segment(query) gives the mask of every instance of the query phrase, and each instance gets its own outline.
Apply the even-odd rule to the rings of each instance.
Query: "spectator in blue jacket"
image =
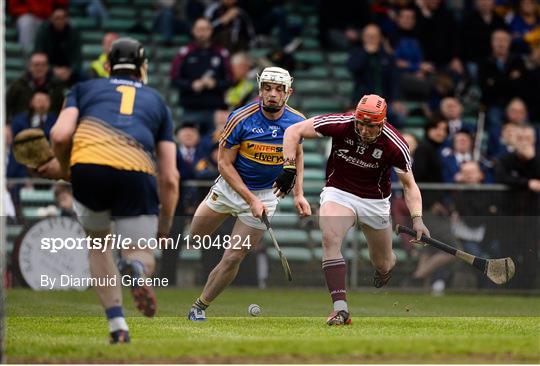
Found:
[[[394,54],[397,68],[400,73],[400,81],[402,93],[412,98],[419,96],[424,99],[428,96],[431,90],[432,76],[435,71],[435,67],[432,63],[425,60],[421,44],[416,32],[416,15],[414,9],[410,8],[403,8],[399,10],[397,18],[397,29],[392,39],[392,45],[395,50]]]
[[[20,132],[25,129],[32,128],[39,128],[43,130],[48,140],[50,131],[57,118],[56,114],[50,112],[51,101],[49,96],[46,92],[37,91],[33,96],[30,102],[30,107],[28,111],[20,113],[14,116],[10,124],[12,136],[14,137]],[[26,167],[15,160],[12,151],[9,155],[6,176],[9,178],[21,178],[28,177],[28,171]]]

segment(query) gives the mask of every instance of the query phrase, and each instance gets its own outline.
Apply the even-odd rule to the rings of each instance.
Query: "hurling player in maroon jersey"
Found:
[[[312,138],[327,136],[332,137],[332,150],[327,163],[326,184],[321,194],[320,227],[322,231],[323,259],[322,266],[334,308],[327,321],[329,325],[351,324],[351,320],[347,306],[345,281],[346,273],[346,263],[341,252],[342,241],[351,227],[359,223],[367,240],[371,261],[375,269],[373,284],[378,288],[384,286],[389,280],[397,258],[392,250],[392,232],[390,219],[391,169],[395,169],[404,189],[405,198],[418,239],[423,234],[429,236],[429,232],[422,220],[422,200],[420,191],[412,174],[411,159],[408,146],[399,132],[386,121],[387,105],[385,100],[377,95],[365,95],[361,99],[354,113],[334,114],[317,116],[288,127],[284,137],[284,170],[275,183],[275,189],[286,191],[293,185],[296,173],[295,160],[298,143],[304,138]]]

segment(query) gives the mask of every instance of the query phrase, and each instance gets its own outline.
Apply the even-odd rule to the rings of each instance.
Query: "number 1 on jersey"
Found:
[[[131,115],[133,112],[136,91],[135,87],[131,86],[121,85],[115,89],[122,94],[120,108],[120,113],[126,115]]]

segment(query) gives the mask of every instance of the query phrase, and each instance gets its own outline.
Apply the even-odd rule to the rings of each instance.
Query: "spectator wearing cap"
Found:
[[[104,35],[102,42],[102,52],[99,57],[91,62],[90,67],[89,74],[90,78],[105,78],[109,77],[109,71],[107,67],[108,59],[108,55],[111,49],[112,43],[119,38],[119,35],[113,32],[109,32]]]
[[[79,31],[70,24],[69,19],[69,14],[66,8],[58,7],[53,12],[49,20],[43,23],[40,27],[36,38],[35,51],[46,53],[52,66],[54,76],[70,86],[76,82],[84,79],[81,74],[82,54],[81,50],[82,46]]]
[[[18,114],[28,110],[33,95],[37,92],[41,92],[49,94],[51,102],[50,110],[57,115],[62,107],[64,96],[65,85],[54,78],[49,68],[48,58],[46,54],[41,52],[36,52],[29,58],[27,69],[23,75],[9,86],[6,97],[6,105],[7,119],[9,120]]]
[[[192,32],[194,39],[193,43],[181,48],[178,54],[173,61],[171,71],[171,82],[173,87],[177,88],[180,94],[180,105],[184,110],[183,119],[194,122],[199,126],[201,133],[205,134],[213,130],[213,113],[216,109],[225,108],[224,94],[231,84],[231,80],[229,60],[229,54],[227,50],[211,43],[212,28],[208,20],[200,18],[193,25]]]

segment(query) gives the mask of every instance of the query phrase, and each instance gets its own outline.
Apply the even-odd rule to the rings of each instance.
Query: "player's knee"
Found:
[[[329,248],[341,247],[342,238],[340,235],[332,230],[324,230],[322,236],[322,246],[328,249]]]
[[[243,260],[247,254],[247,251],[241,250],[231,250],[227,252],[226,253],[222,259],[222,264],[227,267],[231,267],[239,265]]]

